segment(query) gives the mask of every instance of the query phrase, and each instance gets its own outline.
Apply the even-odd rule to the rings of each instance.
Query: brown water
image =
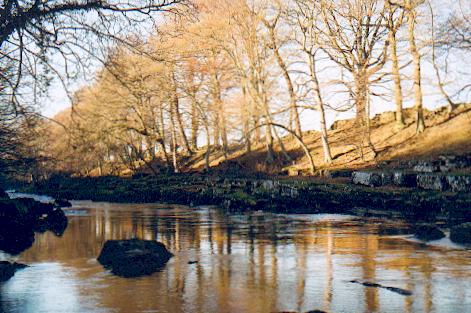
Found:
[[[378,236],[377,232],[379,225],[389,222],[334,215],[279,215],[267,213],[229,214],[215,208],[194,208],[166,205],[136,205],[100,203],[77,201],[69,212],[69,226],[62,238],[49,233],[38,235],[33,246],[16,259],[31,266],[20,271],[9,281],[0,285],[0,311],[25,313],[50,312],[276,312],[283,311],[304,312],[315,309],[334,312],[471,312],[471,251],[452,245],[445,239],[434,245],[423,245],[404,236]],[[162,271],[144,278],[128,279],[113,276],[95,261],[104,242],[109,239],[123,239],[135,237],[163,241],[175,256]],[[406,296],[381,288],[373,288],[349,282],[351,280],[368,281],[412,291],[412,296]]]

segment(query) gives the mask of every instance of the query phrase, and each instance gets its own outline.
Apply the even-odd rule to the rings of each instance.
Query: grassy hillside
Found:
[[[405,112],[406,120],[406,127],[400,131],[396,129],[393,112],[388,112],[375,116],[371,122],[372,132],[371,139],[378,153],[375,159],[372,152],[367,148],[359,149],[358,144],[362,135],[355,133],[354,120],[335,121],[328,133],[334,163],[328,166],[324,164],[319,131],[306,131],[302,137],[309,148],[312,155],[317,169],[332,169],[359,168],[373,166],[386,160],[409,159],[432,159],[444,154],[471,154],[471,105],[462,105],[450,115],[445,108],[434,111],[425,111],[425,122],[427,127],[424,133],[416,135],[413,110],[408,108]],[[243,145],[234,145],[230,147],[230,151],[226,159],[220,149],[213,149],[210,157],[211,167],[221,170],[254,171],[260,171],[275,174],[281,174],[286,173],[291,175],[308,171],[309,165],[308,160],[299,146],[291,136],[285,136],[283,142],[293,162],[288,162],[281,156],[279,144],[277,144],[278,160],[268,166],[265,161],[265,148],[263,143],[255,145],[251,153],[246,153]],[[182,161],[186,171],[202,170],[205,164],[204,155],[207,148],[203,147],[194,155]]]

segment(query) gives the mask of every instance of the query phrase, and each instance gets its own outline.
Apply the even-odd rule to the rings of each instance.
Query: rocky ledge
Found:
[[[442,156],[437,160],[407,161],[392,163],[381,164],[378,169],[373,169],[354,171],[351,177],[354,184],[364,185],[372,187],[385,186],[394,186],[410,188],[417,188],[429,190],[460,192],[471,193],[471,156]]]
[[[156,241],[146,240],[133,239],[129,240],[110,240],[106,242],[97,260],[106,268],[110,269],[113,274],[124,277],[137,277],[151,274],[162,269],[173,255],[167,250],[164,244]]]

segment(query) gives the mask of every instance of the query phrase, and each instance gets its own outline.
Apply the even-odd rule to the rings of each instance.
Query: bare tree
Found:
[[[269,47],[272,50],[278,65],[281,70],[288,92],[290,101],[289,105],[290,115],[290,127],[293,129],[298,137],[302,138],[302,134],[301,123],[297,105],[297,97],[294,89],[294,85],[288,69],[287,63],[282,56],[280,51],[284,43],[285,42],[279,40],[279,35],[277,29],[280,23],[283,11],[282,5],[280,1],[275,1],[274,5],[270,7],[273,17],[269,18],[262,15],[263,12],[259,13],[260,17],[268,32]],[[293,122],[295,126],[292,128]]]
[[[364,139],[376,157],[376,151],[370,137],[368,98],[371,78],[383,67],[387,59],[387,53],[389,42],[386,37],[387,33],[386,14],[387,8],[383,1],[377,0],[366,0],[358,1],[344,0],[336,2],[323,0],[318,3],[320,19],[317,28],[322,49],[330,58],[334,62],[349,72],[353,77],[354,85],[353,94],[356,110],[356,121]]]
[[[328,138],[325,111],[325,105],[317,72],[317,58],[321,49],[321,44],[319,40],[318,32],[316,28],[316,24],[318,20],[319,13],[318,9],[312,0],[295,0],[296,7],[293,13],[294,22],[300,33],[300,39],[297,40],[302,50],[307,56],[308,60],[310,81],[314,95],[315,103],[312,107],[317,110],[319,115],[321,139],[324,155],[324,162],[328,164],[332,163],[332,157]]]
[[[398,55],[397,49],[398,49],[397,37],[397,33],[399,29],[403,24],[404,20],[404,10],[397,6],[387,2],[388,11],[388,17],[387,21],[389,30],[390,54],[390,58],[392,63],[392,73],[394,84],[394,95],[396,106],[396,113],[395,111],[396,125],[397,129],[401,129],[405,127],[403,112],[403,98],[401,82],[401,78],[399,66]]]

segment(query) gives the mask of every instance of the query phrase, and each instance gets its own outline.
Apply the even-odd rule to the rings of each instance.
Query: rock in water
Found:
[[[465,223],[452,227],[450,230],[450,239],[454,242],[464,244],[471,244],[471,222],[467,222],[469,223]]]
[[[97,260],[106,268],[111,270],[113,274],[124,277],[137,277],[151,274],[163,268],[168,261],[173,255],[166,249],[165,245],[157,241],[147,240],[132,239],[130,240],[110,240],[106,242]]]
[[[433,225],[421,225],[416,228],[415,233],[415,237],[421,240],[426,241],[437,240],[442,238],[446,236],[445,235],[437,226]]]
[[[16,271],[23,268],[27,267],[26,265],[18,263],[10,263],[6,261],[0,261],[0,282],[3,282],[8,280],[12,277],[13,277]]]

